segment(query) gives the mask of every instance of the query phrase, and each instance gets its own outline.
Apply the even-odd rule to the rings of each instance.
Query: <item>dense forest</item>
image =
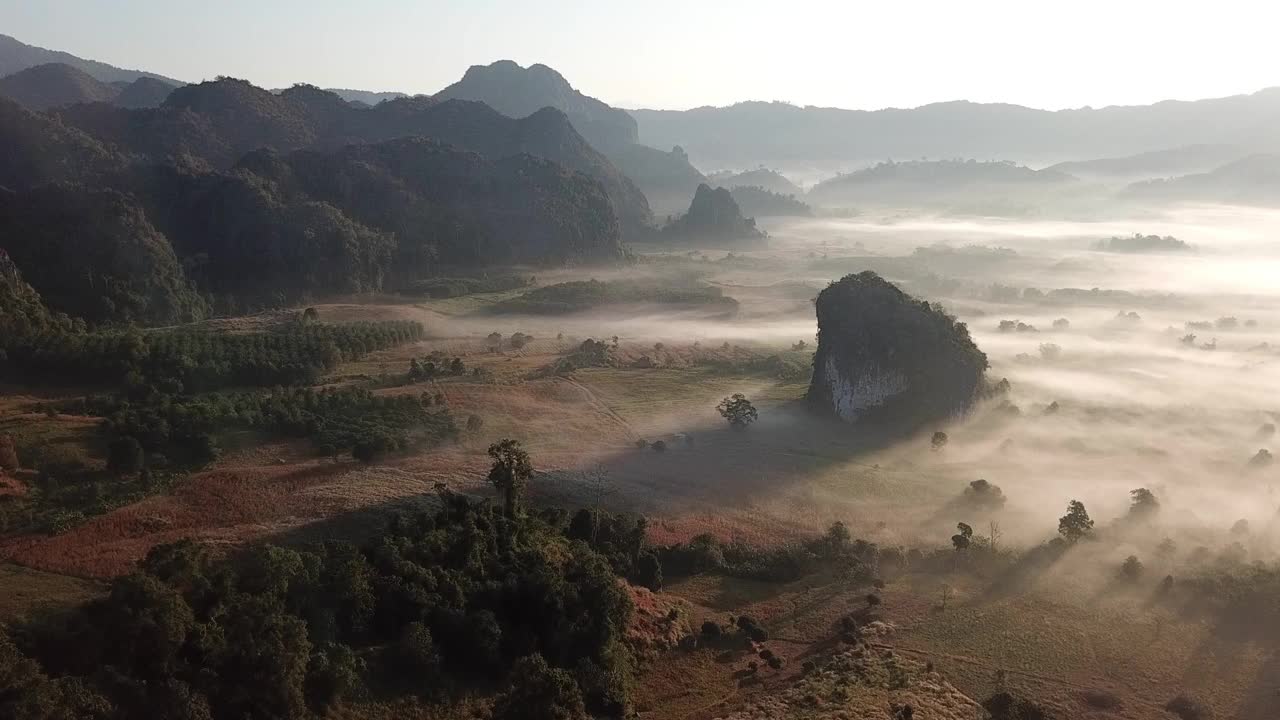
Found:
[[[0,99],[0,140],[11,150],[0,162],[0,232],[5,251],[50,308],[96,324],[169,323],[290,303],[323,293],[357,293],[396,288],[446,267],[477,267],[499,263],[557,264],[619,260],[623,228],[646,228],[651,220],[644,198],[553,109],[516,121],[476,102],[401,100],[357,109],[330,93],[303,85],[276,95],[241,81],[222,80],[176,89],[158,109],[130,109],[102,103],[81,104],[42,115]],[[73,262],[52,272],[52,256]]]

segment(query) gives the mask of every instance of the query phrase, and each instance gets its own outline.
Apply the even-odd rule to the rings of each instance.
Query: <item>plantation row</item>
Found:
[[[136,331],[77,333],[54,329],[7,341],[7,361],[21,372],[62,382],[180,383],[186,391],[203,391],[232,386],[294,385],[315,382],[321,374],[344,360],[358,359],[366,353],[421,339],[423,331],[421,324],[409,321],[295,325],[282,332],[239,334],[184,331],[145,333]]]
[[[107,418],[106,428],[114,437],[133,437],[146,452],[180,452],[179,457],[197,463],[211,461],[216,454],[214,434],[230,430],[253,430],[277,436],[311,438],[320,452],[331,457],[347,451],[367,462],[386,452],[406,449],[414,439],[432,442],[452,437],[458,432],[450,413],[445,408],[433,409],[431,396],[377,396],[362,388],[327,389],[293,388],[274,390],[268,394],[224,393],[195,396],[156,395],[141,403],[112,400],[87,408]]]

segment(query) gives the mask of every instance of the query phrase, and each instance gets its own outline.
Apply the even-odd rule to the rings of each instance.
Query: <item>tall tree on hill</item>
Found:
[[[533,469],[530,457],[518,441],[507,438],[489,446],[488,453],[494,462],[487,476],[489,483],[502,493],[504,498],[504,515],[509,520],[515,521],[519,508],[519,504],[522,493],[533,473]]]
[[[1083,503],[1077,500],[1070,500],[1067,514],[1059,519],[1059,533],[1069,542],[1074,543],[1090,534],[1095,522],[1091,520]]]

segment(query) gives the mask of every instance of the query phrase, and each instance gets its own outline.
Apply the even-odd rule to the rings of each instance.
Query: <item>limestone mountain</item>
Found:
[[[335,152],[299,151],[284,155],[265,150],[248,155],[239,166],[275,183],[284,197],[303,197],[333,205],[360,222],[393,234],[397,240],[397,267],[421,267],[431,262],[474,266],[489,263],[529,263],[547,265],[575,262],[616,261],[622,257],[618,221],[600,184],[549,161],[526,154],[512,155],[495,160],[424,138],[403,138],[374,144],[351,145]]]
[[[65,52],[46,49],[24,43],[10,36],[0,34],[0,78],[35,66],[53,63],[65,64],[83,71],[102,83],[133,82],[141,77],[150,77],[175,86],[182,84],[180,81],[149,72],[119,68],[108,64],[75,56]]]
[[[4,250],[51,309],[94,322],[131,322],[168,323],[199,319],[205,312],[204,303],[191,287],[167,238],[157,231],[130,197],[111,190],[92,190],[72,185],[50,185],[38,189],[0,194],[0,226],[3,230]]]
[[[605,153],[638,142],[638,130],[636,122],[627,112],[614,108],[595,98],[587,96],[572,87],[560,73],[545,65],[535,64],[525,68],[510,60],[501,60],[486,66],[472,65],[460,80],[440,91],[434,97],[439,100],[458,99],[480,101],[509,117],[523,118],[545,107],[554,107],[565,113],[577,131],[595,147]]]
[[[463,99],[483,102],[508,117],[521,118],[532,115],[545,107],[553,107],[564,112],[578,132],[595,148],[606,155],[613,164],[643,192],[651,208],[660,215],[676,213],[686,207],[698,184],[707,180],[689,162],[686,154],[679,148],[666,152],[637,143],[637,123],[626,111],[612,107],[573,88],[563,76],[552,68],[538,64],[525,68],[505,59],[486,66],[474,66],[468,69],[463,78],[435,95],[434,99]]]
[[[0,78],[0,96],[14,101],[30,109],[38,111],[80,103],[110,102],[120,94],[120,89],[110,84],[101,82],[79,69],[63,63],[49,63],[28,68],[7,76]]]
[[[698,186],[688,211],[663,228],[663,234],[668,238],[687,242],[760,240],[767,236],[756,227],[754,219],[744,218],[737,204],[728,190],[724,188],[713,189],[705,183]]]
[[[808,400],[821,411],[850,424],[872,423],[910,430],[928,422],[945,420],[966,412],[984,391],[987,359],[971,339],[966,326],[937,306],[910,296],[875,273],[868,271],[845,277],[822,290],[817,299],[818,342]]]
[[[578,134],[562,112],[547,107],[519,120],[505,116],[482,103],[458,100],[438,101],[427,98],[399,98],[371,107],[353,106],[335,94],[309,86],[297,86],[276,95],[242,80],[223,79],[178,88],[156,109],[130,110],[104,105],[81,105],[57,111],[62,120],[110,143],[155,160],[204,163],[213,168],[230,168],[247,153],[265,147],[286,151],[310,148],[334,148],[353,143],[375,142],[414,136],[428,137],[496,160],[521,154],[539,156],[589,176],[601,183],[611,200],[625,234],[645,233],[653,218],[642,192]]]
[[[10,100],[0,98],[0,147],[6,149],[0,155],[0,186],[16,190],[49,182],[78,181],[124,166],[125,159],[108,146],[76,128],[67,126],[57,118],[31,111]]]

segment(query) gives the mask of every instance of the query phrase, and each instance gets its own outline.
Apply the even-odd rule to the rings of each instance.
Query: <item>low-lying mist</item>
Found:
[[[712,285],[739,302],[735,314],[710,316],[703,309],[652,304],[609,306],[563,316],[463,315],[449,319],[453,331],[481,336],[493,331],[578,339],[619,337],[624,348],[664,344],[676,358],[693,348],[740,344],[763,353],[784,351],[802,340],[812,349],[817,329],[811,300],[826,283],[849,272],[872,268],[913,294],[943,305],[965,322],[990,361],[990,378],[1010,380],[1012,393],[945,428],[950,443],[935,452],[926,437],[903,440],[886,448],[854,452],[846,459],[851,489],[874,467],[915,478],[897,501],[890,490],[872,503],[859,491],[841,499],[840,465],[823,468],[823,491],[799,491],[806,479],[795,478],[772,499],[767,488],[752,487],[750,502],[773,512],[796,512],[813,525],[849,514],[865,523],[875,514],[885,522],[883,542],[946,542],[960,520],[978,527],[997,519],[1008,541],[1030,546],[1052,537],[1070,499],[1082,500],[1101,529],[1127,516],[1134,488],[1151,489],[1162,507],[1157,520],[1126,532],[1124,542],[1145,558],[1168,536],[1187,551],[1202,546],[1212,555],[1242,547],[1247,560],[1270,559],[1277,550],[1275,472],[1265,451],[1273,450],[1280,377],[1280,258],[1280,212],[1205,206],[1123,220],[1090,223],[866,217],[847,219],[761,219],[771,238],[767,247],[744,251],[641,248],[637,265],[614,272],[568,271],[538,278],[543,285],[568,279],[673,278]],[[763,455],[790,453],[788,426],[799,435],[806,420],[797,403],[783,404],[751,431]],[[1160,254],[1097,250],[1100,241],[1137,234],[1175,237],[1192,247]],[[965,510],[954,505],[965,485],[979,477],[1000,486],[1007,500],[998,511]],[[715,430],[711,408],[704,415],[674,414],[669,431]],[[857,445],[859,430],[837,429]]]

